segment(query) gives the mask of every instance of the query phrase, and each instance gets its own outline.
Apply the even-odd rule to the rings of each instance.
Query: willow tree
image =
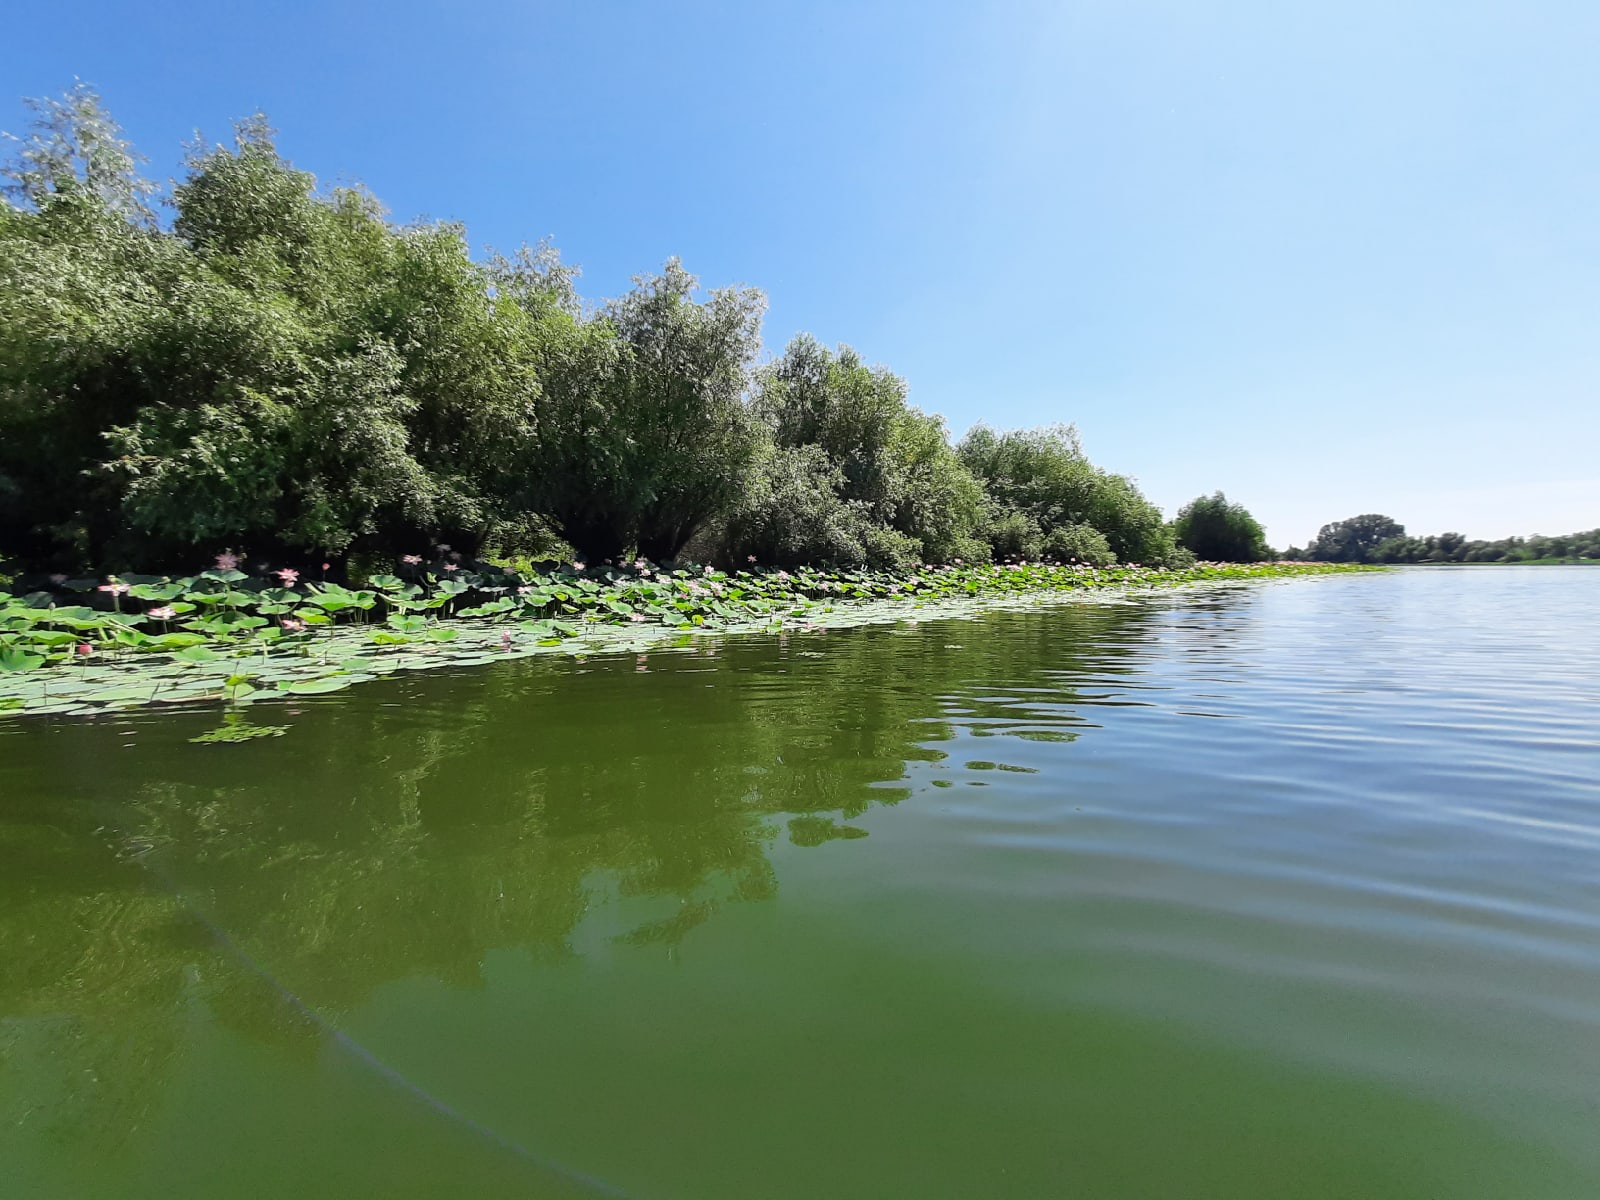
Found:
[[[59,100],[28,101],[36,119],[0,171],[6,181],[0,211],[0,545],[25,560],[65,568],[114,535],[119,524],[114,486],[96,470],[105,456],[104,430],[133,413],[141,389],[138,360],[150,314],[159,303],[164,283],[183,276],[182,253],[157,231],[147,200],[155,186],[137,174],[137,158],[92,89],[80,84]]]
[[[1052,557],[1094,560],[1108,553],[1125,561],[1159,564],[1174,552],[1174,543],[1159,508],[1146,499],[1131,479],[1097,468],[1083,452],[1076,429],[1068,424],[999,433],[981,424],[970,430],[958,447],[961,458],[985,486],[991,501],[991,522],[1022,543],[1036,545]]]
[[[1219,491],[1209,496],[1198,497],[1180,509],[1173,523],[1173,530],[1177,543],[1195,554],[1199,559],[1212,561],[1245,562],[1261,561],[1271,556],[1263,528],[1243,505],[1228,501],[1223,492]]]
[[[819,561],[850,565],[904,566],[920,561],[983,556],[987,549],[971,535],[982,506],[982,489],[955,457],[942,420],[910,406],[906,381],[883,367],[868,367],[854,349],[843,345],[833,352],[808,335],[799,335],[760,376],[755,404],[772,444],[761,458],[745,499],[729,520],[727,552],[734,556],[747,552],[771,562]]]
[[[392,226],[373,197],[355,188],[326,191],[280,156],[264,118],[242,121],[230,146],[195,146],[171,201],[175,215],[170,232],[152,224],[132,155],[91,93],[41,107],[38,127],[9,166],[11,204],[0,210],[0,536],[27,559],[99,566],[153,566],[229,546],[263,552],[337,557],[350,549],[409,550],[441,538],[472,548],[508,511],[505,466],[529,434],[539,387],[526,322],[515,306],[501,306],[457,225]]]
[[[744,396],[750,367],[757,353],[765,297],[756,288],[723,288],[696,300],[698,280],[672,258],[659,275],[636,277],[634,289],[589,316],[533,263],[502,272],[500,286],[537,312],[542,343],[537,350],[541,391],[533,434],[522,456],[527,503],[586,559],[614,559],[631,550],[656,561],[675,557],[698,529],[733,500],[760,442]]]

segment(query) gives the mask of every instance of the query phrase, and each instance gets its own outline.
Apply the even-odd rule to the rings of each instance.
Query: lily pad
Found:
[[[299,695],[322,694],[334,692],[344,689],[359,681],[354,675],[329,675],[282,685],[282,690]]]

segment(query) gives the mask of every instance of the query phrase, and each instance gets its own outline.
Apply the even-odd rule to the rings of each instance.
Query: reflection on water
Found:
[[[7,727],[0,753],[0,1160],[30,1195],[597,1194],[569,1168],[635,1195],[1407,1195],[1597,1195],[1600,1050],[1600,797],[1595,784],[1600,648],[1590,617],[1599,576],[1553,568],[1489,573],[1413,571],[917,625],[736,641],[695,650],[564,663],[530,659],[456,675],[398,679],[249,718],[291,726],[288,736],[222,747],[187,742],[217,718],[197,713]]]

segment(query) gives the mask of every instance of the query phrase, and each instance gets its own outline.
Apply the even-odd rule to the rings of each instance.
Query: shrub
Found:
[[[1085,524],[1067,523],[1052,530],[1043,541],[1043,553],[1046,558],[1061,562],[1080,562],[1096,567],[1110,566],[1117,561],[1104,534]]]

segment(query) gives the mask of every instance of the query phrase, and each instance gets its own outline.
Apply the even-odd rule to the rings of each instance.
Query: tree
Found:
[[[33,114],[29,136],[0,135],[19,144],[21,150],[0,172],[10,182],[0,187],[8,199],[19,206],[41,211],[58,199],[73,196],[87,196],[102,210],[137,225],[154,226],[154,214],[146,199],[157,191],[157,185],[137,174],[137,164],[148,160],[135,153],[95,90],[80,80],[60,98],[26,98],[23,103]]]
[[[733,558],[748,552],[773,562],[823,561],[843,565],[907,566],[917,562],[986,557],[987,549],[972,533],[981,516],[983,491],[953,452],[941,417],[926,415],[908,403],[906,382],[883,367],[868,367],[848,345],[831,351],[808,335],[798,335],[759,377],[755,406],[774,448],[759,459],[761,473],[728,521],[724,552]],[[797,483],[804,476],[815,485],[808,497]]]
[[[1075,427],[1057,424],[1032,430],[998,433],[982,423],[969,431],[956,450],[965,464],[987,489],[990,505],[987,527],[1011,541],[1019,529],[1036,528],[1045,544],[1053,532],[1068,526],[1087,526],[1099,532],[1113,554],[1124,561],[1156,564],[1167,560],[1176,546],[1159,509],[1145,498],[1131,479],[1099,469],[1084,456]]]
[[[1271,556],[1263,528],[1241,504],[1230,503],[1220,490],[1209,496],[1198,497],[1182,508],[1174,521],[1173,531],[1177,544],[1193,552],[1198,559],[1210,561],[1239,562],[1261,561]]]
[[[571,304],[546,304],[540,321],[545,342],[536,349],[543,388],[532,436],[523,457],[528,501],[586,559],[615,559],[631,548],[655,560],[674,558],[703,523],[732,503],[759,442],[758,431],[744,398],[749,368],[757,352],[765,297],[755,288],[714,289],[703,302],[692,299],[699,282],[671,258],[660,275],[636,277],[634,290],[587,318]],[[550,285],[532,277],[502,279],[503,284],[524,294]]]
[[[1307,556],[1314,560],[1341,562],[1369,562],[1379,544],[1390,538],[1399,538],[1405,535],[1404,526],[1381,514],[1364,514],[1344,520],[1324,525],[1306,551]]]

